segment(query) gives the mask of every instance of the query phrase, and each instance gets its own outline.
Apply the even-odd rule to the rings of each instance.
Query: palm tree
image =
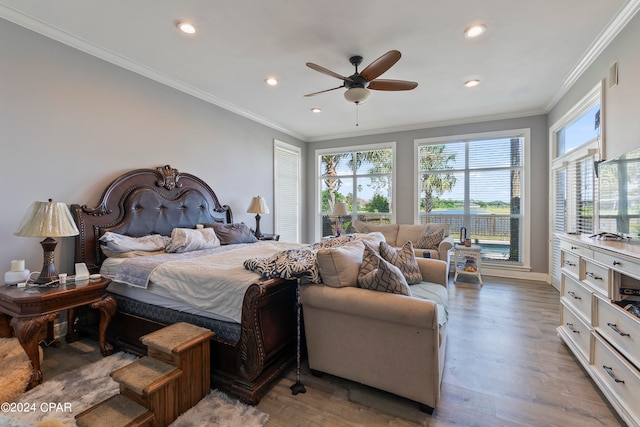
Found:
[[[435,171],[450,170],[454,168],[448,164],[456,159],[455,153],[449,153],[445,152],[445,145],[426,145],[420,147],[419,163],[420,177],[420,188],[424,195],[422,207],[427,214],[433,210],[433,194],[442,195],[445,191],[449,191],[455,186],[456,180],[455,174],[447,173],[430,173],[430,171]]]

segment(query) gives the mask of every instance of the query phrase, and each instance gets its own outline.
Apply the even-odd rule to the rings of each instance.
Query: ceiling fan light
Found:
[[[344,94],[345,99],[350,102],[356,103],[360,103],[365,101],[369,96],[370,92],[368,89],[360,87],[354,87],[347,90]]]
[[[176,24],[177,28],[184,33],[189,34],[195,34],[197,31],[195,25],[189,22],[185,21],[178,21]]]

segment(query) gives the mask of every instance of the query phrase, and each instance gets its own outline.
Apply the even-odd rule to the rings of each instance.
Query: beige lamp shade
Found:
[[[338,202],[334,204],[333,213],[334,216],[348,216],[349,214],[348,210],[347,209],[347,203],[345,202]]]
[[[247,213],[266,214],[270,213],[269,207],[268,207],[265,199],[261,196],[257,196],[252,198],[251,202],[247,210]]]
[[[55,285],[57,277],[57,272],[54,261],[54,252],[57,242],[53,237],[62,237],[78,235],[79,232],[68,208],[66,204],[61,202],[53,202],[50,198],[47,202],[35,202],[30,206],[21,223],[14,235],[28,237],[45,237],[40,243],[43,249],[43,266],[40,272],[40,276],[35,281],[36,284],[50,284]]]
[[[14,235],[26,237],[59,237],[74,236],[80,234],[66,204],[62,202],[53,202],[50,198],[48,202],[35,202],[30,206],[21,223]]]

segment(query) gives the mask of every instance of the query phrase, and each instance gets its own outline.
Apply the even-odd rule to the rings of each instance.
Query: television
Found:
[[[600,231],[621,234],[630,237],[640,237],[640,148],[612,159],[601,162],[597,165],[598,189],[599,225]]]

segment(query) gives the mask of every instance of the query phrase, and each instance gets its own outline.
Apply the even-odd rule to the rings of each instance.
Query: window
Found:
[[[600,154],[601,116],[601,84],[593,89],[561,119],[550,128],[550,149],[552,154],[550,158],[551,181],[550,186],[550,220],[551,247],[549,260],[551,281],[554,286],[559,289],[561,280],[560,249],[560,242],[554,233],[576,233],[593,234],[596,216],[597,198],[594,164]]]
[[[350,230],[353,219],[376,223],[389,223],[393,221],[394,144],[390,143],[363,147],[353,147],[342,150],[317,150],[318,212],[322,219],[320,236],[335,235],[336,229],[340,224],[343,230]],[[333,206],[339,202],[345,202],[347,206],[348,216],[342,217],[333,216]]]
[[[515,265],[523,265],[528,263],[525,252],[525,215],[523,202],[525,195],[525,150],[529,136],[529,129],[420,140],[416,141],[417,162],[416,167],[417,186],[416,199],[417,223],[447,223],[451,233],[456,239],[458,231],[465,226],[468,236],[482,246],[482,259],[491,262]]]
[[[301,239],[301,229],[300,222],[301,214],[300,210],[301,206],[301,183],[300,174],[301,152],[300,148],[275,140],[274,145],[274,211],[275,233],[280,235],[280,241],[300,243]]]

